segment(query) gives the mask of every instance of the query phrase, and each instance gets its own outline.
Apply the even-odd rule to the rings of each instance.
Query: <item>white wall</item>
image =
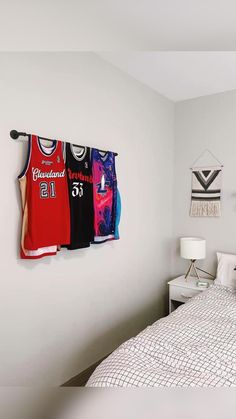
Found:
[[[0,53],[0,132],[2,157],[1,162],[1,232],[0,251],[1,255],[0,298],[0,385],[58,385],[111,351],[123,341],[136,333],[164,313],[166,286],[170,273],[169,257],[172,233],[172,188],[174,133],[174,104],[113,67],[92,53],[12,53]],[[25,130],[49,137],[60,137],[78,143],[118,151],[117,172],[123,204],[120,241],[73,252],[63,251],[55,257],[36,261],[23,261],[19,259],[19,237],[21,212],[17,176],[22,167],[26,152],[26,143],[13,141],[8,137],[11,129]]]
[[[235,115],[236,105],[236,90],[225,93],[218,94],[182,102],[176,104],[175,144],[174,199],[173,211],[174,223],[174,244],[172,270],[172,275],[181,274],[186,270],[186,262],[180,259],[178,252],[178,238],[185,235],[190,236],[194,235],[205,237],[207,241],[207,258],[199,265],[210,272],[215,273],[216,265],[216,251],[236,253],[235,235],[236,231],[236,119]],[[195,218],[189,216],[191,189],[191,174],[190,167],[194,161],[206,148],[211,150],[223,164],[222,195],[222,216],[218,218]],[[206,155],[197,164],[215,164],[214,159]]]

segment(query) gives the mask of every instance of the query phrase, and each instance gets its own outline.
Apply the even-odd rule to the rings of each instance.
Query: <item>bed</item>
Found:
[[[231,289],[218,285],[212,285],[209,289],[199,294],[167,316],[159,320],[134,337],[124,343],[99,365],[90,378],[87,384],[88,387],[225,387],[236,386],[236,293]]]

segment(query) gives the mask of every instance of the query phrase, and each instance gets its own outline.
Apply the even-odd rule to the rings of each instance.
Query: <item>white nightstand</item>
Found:
[[[168,282],[169,288],[169,313],[170,313],[175,310],[178,306],[186,302],[191,298],[204,290],[204,289],[199,287],[196,285],[197,281],[197,277],[188,277],[187,282],[185,279],[184,275],[181,276],[176,278]],[[210,286],[212,283],[213,285],[213,280],[204,278],[203,280],[208,282]]]

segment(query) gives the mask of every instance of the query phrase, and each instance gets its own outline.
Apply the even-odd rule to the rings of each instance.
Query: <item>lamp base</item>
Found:
[[[188,270],[185,276],[185,278],[186,282],[188,278],[191,274],[192,269],[195,273],[195,275],[200,281],[200,278],[197,271],[200,271],[206,274],[215,279],[215,276],[201,269],[196,267],[195,265],[196,259],[194,260],[192,259]]]
[[[200,280],[200,278],[198,274],[197,269],[195,265],[196,259],[194,260],[192,259],[188,270],[185,276],[185,278],[186,282],[188,278],[191,274],[192,270],[194,271],[196,276],[197,276],[198,280]]]

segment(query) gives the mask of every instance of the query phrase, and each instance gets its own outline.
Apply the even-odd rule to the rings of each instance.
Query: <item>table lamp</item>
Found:
[[[180,254],[182,258],[190,260],[190,265],[185,276],[186,281],[188,280],[187,279],[190,275],[193,269],[198,279],[200,279],[197,271],[201,271],[206,272],[201,269],[197,268],[195,265],[196,260],[204,259],[206,254],[206,243],[205,239],[197,237],[182,237],[184,238],[180,238]]]

